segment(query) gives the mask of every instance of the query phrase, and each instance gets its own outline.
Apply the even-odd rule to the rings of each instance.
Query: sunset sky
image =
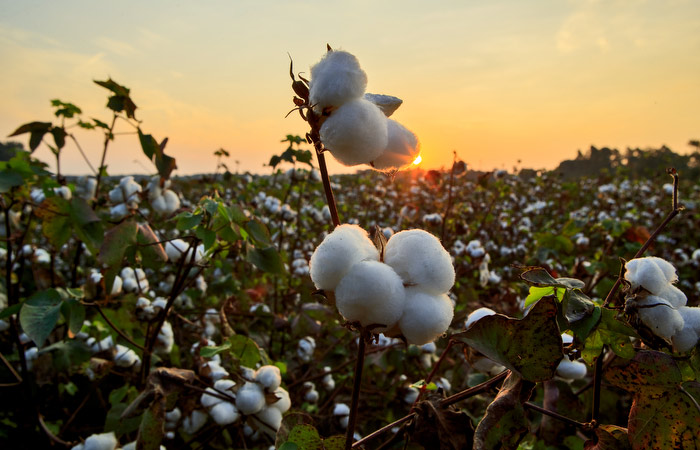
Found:
[[[305,72],[324,54],[326,43],[355,54],[368,75],[368,92],[398,96],[405,101],[394,117],[415,132],[422,144],[424,169],[450,165],[453,150],[474,169],[525,167],[550,168],[592,145],[618,148],[670,146],[675,152],[690,152],[689,139],[700,139],[700,0],[586,0],[417,1],[409,0],[373,1],[147,1],[123,0],[119,2],[0,0],[0,133],[3,140],[25,121],[52,121],[51,98],[72,102],[83,108],[84,117],[108,121],[107,91],[91,82],[110,78],[130,88],[145,132],[170,140],[166,151],[177,158],[179,175],[215,171],[214,151],[221,147],[232,153],[228,166],[267,174],[269,157],[284,150],[280,141],[288,134],[305,134],[307,126],[296,114],[284,117],[293,106],[288,53],[294,60],[296,71]],[[119,135],[106,159],[110,174],[155,172],[133,135]],[[99,133],[75,131],[93,166],[98,166],[102,147]],[[63,172],[77,174],[90,171],[74,146],[69,142],[62,157]],[[35,155],[52,163],[49,150],[42,146]],[[331,173],[346,172],[350,169],[332,163]],[[123,124],[117,131],[133,131]]]

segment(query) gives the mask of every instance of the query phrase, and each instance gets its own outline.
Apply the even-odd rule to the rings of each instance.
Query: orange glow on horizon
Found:
[[[422,156],[420,155],[418,155],[414,160],[412,163],[414,165],[419,165],[422,160]]]

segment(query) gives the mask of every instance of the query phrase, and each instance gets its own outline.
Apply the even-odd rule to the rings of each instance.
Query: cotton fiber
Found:
[[[209,413],[213,420],[219,425],[227,425],[235,422],[240,418],[240,414],[235,405],[229,402],[223,401],[213,406],[210,410]]]
[[[465,329],[469,328],[472,324],[484,317],[497,314],[491,308],[483,307],[476,310],[469,314],[465,323]]]
[[[657,257],[646,257],[633,259],[627,262],[625,266],[626,270],[625,275],[625,279],[630,282],[633,288],[642,287],[653,294],[657,294],[665,288],[668,284],[676,282],[678,279],[674,266],[665,260]]]
[[[390,266],[377,261],[362,261],[353,265],[347,274],[340,281],[335,291],[337,308],[341,315],[350,322],[358,322],[365,327],[378,324],[388,328],[395,324],[402,315],[406,298],[402,280]],[[380,327],[372,331],[379,332],[385,328]]]
[[[320,131],[320,138],[324,145],[341,164],[348,166],[363,164],[368,164],[380,156],[388,144],[388,134],[387,119],[378,107],[369,101],[360,98],[348,102],[344,104],[331,114],[322,125]]]
[[[401,332],[410,344],[422,345],[434,340],[447,330],[453,318],[454,311],[452,302],[446,294],[435,295],[424,292],[416,287],[405,288],[406,294],[406,302],[403,315],[399,321],[399,325]]]
[[[265,404],[265,398],[262,387],[258,384],[253,382],[246,382],[238,391],[236,395],[236,406],[241,413],[247,415],[254,414],[260,411]]]
[[[367,83],[367,76],[360,66],[358,59],[353,55],[344,51],[328,51],[320,61],[311,68],[311,77],[309,91],[309,100],[314,109],[319,112],[328,107],[338,107],[352,100],[363,96]]]
[[[391,119],[387,119],[387,128],[388,142],[387,146],[379,157],[372,161],[372,165],[375,169],[382,170],[398,170],[411,164],[420,153],[418,140],[415,134],[396,121]]]
[[[670,303],[660,297],[650,295],[639,301],[638,305],[643,307],[638,309],[638,315],[642,322],[658,336],[664,338],[666,341],[671,342],[671,338],[674,334],[682,329],[684,325],[684,320],[678,310],[673,308]],[[657,305],[659,306],[645,307],[643,306]]]
[[[350,269],[353,264],[363,260],[379,261],[379,253],[365,231],[357,225],[344,224],[335,228],[333,232],[328,235],[316,249],[312,255],[309,265],[311,278],[317,289],[334,290],[342,278]]]
[[[450,255],[435,236],[423,230],[414,229],[402,231],[392,236],[387,243],[385,250],[384,260],[386,264],[390,265],[403,280],[405,284],[418,286],[425,292],[437,295],[445,293],[451,289],[455,280],[455,273]]]
[[[679,313],[683,319],[684,323],[683,328],[674,335],[672,339],[674,350],[680,352],[687,352],[697,345],[698,339],[700,335],[700,307],[689,307],[683,306],[678,308]]]

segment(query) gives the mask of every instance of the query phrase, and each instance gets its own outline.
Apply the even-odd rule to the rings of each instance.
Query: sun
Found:
[[[412,163],[414,165],[419,165],[422,160],[422,156],[420,155],[418,155],[414,160]]]

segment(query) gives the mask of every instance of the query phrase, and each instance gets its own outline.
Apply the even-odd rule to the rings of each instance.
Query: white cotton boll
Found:
[[[210,387],[208,387],[205,392],[200,398],[200,402],[203,407],[209,408],[223,401],[224,400],[217,396],[220,395],[217,391]],[[214,394],[216,395],[210,395],[210,393]]]
[[[72,192],[68,186],[62,186],[54,188],[54,193],[58,196],[62,197],[66,200],[71,200],[72,196]]]
[[[219,391],[230,391],[232,387],[236,385],[235,381],[228,379],[221,379],[223,380],[219,380],[214,383],[214,388],[218,390]]]
[[[332,391],[335,387],[335,382],[331,374],[327,374],[322,378],[321,382],[321,386],[328,391]]]
[[[216,404],[209,410],[209,414],[216,423],[223,426],[228,425],[235,422],[240,418],[240,414],[235,405],[231,403],[223,401],[217,404]]]
[[[420,152],[418,140],[415,134],[396,121],[391,119],[387,119],[387,124],[388,144],[379,157],[372,161],[372,167],[378,170],[399,170],[412,164]]]
[[[88,437],[83,445],[83,450],[114,450],[117,448],[118,442],[114,432],[107,432],[109,433],[95,434]]]
[[[188,243],[181,239],[174,239],[176,240],[169,241],[165,243],[165,247],[164,249],[168,257],[168,260],[172,262],[177,262],[187,250],[189,247]]]
[[[338,107],[349,101],[363,96],[367,83],[367,76],[360,66],[358,59],[353,55],[345,51],[328,51],[322,59],[311,68],[311,77],[309,89],[309,101],[319,113],[326,107]]]
[[[453,305],[449,297],[445,294],[435,295],[421,291],[417,287],[406,288],[406,300],[403,314],[398,322],[401,332],[410,344],[421,345],[435,340],[447,330],[453,318],[454,312]]]
[[[570,361],[568,357],[564,357],[560,362],[556,370],[557,375],[563,378],[570,380],[577,380],[585,378],[587,371],[587,367],[584,362],[576,361]]]
[[[443,389],[446,393],[447,392],[451,390],[451,383],[444,377],[439,377],[435,382],[436,386]]]
[[[164,309],[167,305],[167,299],[163,297],[158,297],[152,302],[151,306],[155,309]]]
[[[209,376],[212,380],[216,381],[220,380],[229,376],[228,371],[222,367],[218,361],[211,361],[206,364],[207,368],[209,371]]]
[[[129,215],[129,210],[128,206],[124,203],[120,203],[110,208],[110,218],[113,220],[119,220]]]
[[[633,289],[640,286],[655,295],[664,289],[670,283],[676,282],[678,278],[674,266],[665,260],[657,257],[645,257],[629,260],[625,266],[626,271],[624,277],[631,284]]]
[[[334,290],[343,277],[355,263],[365,260],[379,261],[379,253],[365,231],[357,225],[344,224],[335,228],[332,233],[328,234],[314,252],[309,263],[310,274],[316,288],[330,291]]]
[[[684,325],[683,318],[677,309],[672,308],[669,302],[657,296],[650,295],[638,302],[638,305],[643,307],[638,308],[637,312],[639,317],[642,321],[653,333],[671,343],[672,336],[682,329]],[[645,307],[643,306],[658,305],[653,307]]]
[[[176,423],[180,420],[182,416],[182,412],[179,408],[175,407],[173,410],[169,411],[166,412],[165,417],[166,421],[170,423]]]
[[[276,408],[282,413],[283,413],[290,409],[291,405],[291,400],[288,392],[283,388],[279,387],[274,391],[274,395],[279,399],[270,405],[268,406]]]
[[[140,363],[140,358],[135,352],[135,351],[125,346],[117,344],[116,347],[116,353],[113,360],[116,365],[120,367],[131,367]]]
[[[322,125],[320,131],[321,142],[341,164],[348,166],[363,164],[368,164],[380,156],[388,143],[387,119],[378,107],[372,103],[362,99],[357,99],[344,104],[334,112]]]
[[[262,385],[266,390],[271,392],[276,390],[280,386],[281,382],[281,373],[279,367],[271,365],[266,365],[259,368],[256,373],[255,377],[255,381]]]
[[[499,373],[503,371],[505,367],[499,364],[488,358],[484,357],[480,357],[471,363],[471,367],[478,372],[485,373],[490,375],[494,375]]]
[[[350,412],[350,409],[348,405],[343,403],[337,403],[334,405],[333,414],[335,416],[348,416]]]
[[[469,328],[473,323],[479,320],[484,317],[497,314],[491,308],[483,307],[476,310],[469,314],[465,322],[465,329]]]
[[[348,273],[342,278],[335,291],[336,299],[336,306],[343,317],[350,322],[358,322],[364,327],[379,324],[389,328],[399,320],[403,311],[406,296],[402,280],[390,266],[377,261],[361,261],[352,266]],[[384,330],[381,328],[374,328],[375,333]]]
[[[256,383],[252,382],[246,382],[238,391],[236,397],[236,406],[241,413],[247,415],[255,414],[261,410],[265,404],[265,398],[262,387]]]
[[[436,294],[446,293],[453,286],[455,279],[455,273],[450,255],[435,236],[423,230],[414,229],[399,232],[391,237],[388,241],[385,249],[384,262],[393,268],[406,284],[419,286],[425,292]]]
[[[678,308],[678,312],[684,320],[683,328],[675,333],[672,338],[674,350],[678,352],[687,352],[697,345],[698,339],[700,335],[700,307],[689,307],[683,306]]]
[[[669,302],[674,308],[678,308],[687,305],[687,298],[685,294],[679,289],[675,286],[671,284],[667,284],[663,289],[655,294],[656,296],[660,297]]]
[[[169,354],[171,351],[174,344],[174,336],[171,324],[169,322],[165,321],[162,326],[160,331],[157,337],[156,346],[156,352],[160,354]]]
[[[187,434],[191,435],[195,434],[203,427],[205,423],[207,418],[207,414],[200,410],[194,410],[190,415],[184,418],[182,426],[183,431]]]
[[[417,399],[420,393],[420,392],[417,388],[413,387],[408,387],[407,390],[406,394],[404,395],[403,400],[406,404],[413,404]]]
[[[255,418],[265,425],[258,427],[269,435],[274,436],[281,425],[283,418],[282,413],[279,409],[272,407],[266,407],[262,409],[262,410],[255,414]]]
[[[318,402],[320,396],[319,392],[314,389],[310,389],[312,390],[307,391],[304,396],[304,400],[309,403],[314,404]]]
[[[309,362],[312,356],[316,346],[315,340],[312,337],[308,336],[301,339],[298,343],[297,351],[297,355],[305,362]]]
[[[562,335],[561,333],[562,344],[565,346],[573,343],[574,337],[569,334],[563,333]]]

